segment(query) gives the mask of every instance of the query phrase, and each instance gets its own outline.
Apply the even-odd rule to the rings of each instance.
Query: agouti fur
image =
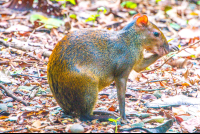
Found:
[[[153,23],[149,22],[146,15],[137,14],[133,18],[132,22],[131,22],[121,30],[117,31],[86,29],[79,30],[67,33],[65,37],[56,45],[49,59],[47,71],[48,81],[53,95],[58,103],[67,114],[75,113],[80,115],[81,119],[91,120],[99,117],[92,116],[95,103],[98,97],[98,92],[115,81],[118,95],[120,114],[122,119],[126,119],[125,110],[125,95],[127,79],[132,69],[138,72],[144,69],[156,61],[156,60],[169,52],[169,45],[164,35]],[[154,54],[148,58],[144,58],[143,53],[144,48]]]

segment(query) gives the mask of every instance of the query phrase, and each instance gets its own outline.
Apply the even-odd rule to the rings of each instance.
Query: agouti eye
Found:
[[[159,33],[158,32],[154,32],[154,36],[158,37],[159,35]]]

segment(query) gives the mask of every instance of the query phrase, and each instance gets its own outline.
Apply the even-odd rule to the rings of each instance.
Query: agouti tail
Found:
[[[144,69],[153,63],[159,58],[169,52],[169,48],[168,43],[162,32],[153,24],[149,22],[146,15],[137,14],[129,24],[120,31],[116,31],[85,29],[69,32],[55,47],[49,59],[47,71],[48,81],[52,92],[56,100],[66,113],[70,114],[74,113],[78,114],[82,117],[88,117],[92,115],[94,106],[98,97],[98,92],[115,81],[118,95],[120,114],[123,119],[126,119],[125,112],[125,95],[127,79],[132,69],[138,72]],[[143,58],[143,50],[145,49],[153,53],[151,57]]]

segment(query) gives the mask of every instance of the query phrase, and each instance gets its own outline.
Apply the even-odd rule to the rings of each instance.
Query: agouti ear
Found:
[[[136,22],[137,25],[140,26],[147,26],[148,22],[148,17],[146,15],[142,15],[144,16],[139,17]]]
[[[138,14],[134,15],[133,18],[134,19],[137,17],[142,16],[139,12]]]

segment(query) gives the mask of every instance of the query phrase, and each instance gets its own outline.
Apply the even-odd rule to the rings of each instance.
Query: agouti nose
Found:
[[[168,42],[166,42],[164,44],[164,48],[167,55],[170,51],[170,50]]]

